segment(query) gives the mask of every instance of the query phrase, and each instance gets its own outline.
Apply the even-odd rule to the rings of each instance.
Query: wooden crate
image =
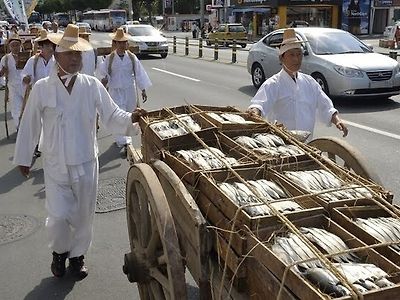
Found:
[[[175,151],[180,150],[197,150],[205,148],[197,140],[192,143],[187,143],[179,145],[169,145],[170,151],[164,151],[162,154],[162,160],[166,162],[175,172],[180,178],[192,185],[196,183],[201,173],[213,171],[211,170],[203,170],[189,165],[189,162],[176,156]],[[213,133],[213,137],[203,141],[210,147],[214,147],[219,149],[226,155],[235,158],[240,164],[239,166],[235,166],[235,168],[242,167],[258,167],[259,164],[255,158],[244,148],[234,144],[232,140],[223,135]]]
[[[258,238],[250,236],[248,240],[248,245],[249,249],[253,249],[252,256],[256,259],[276,277],[282,282],[286,266],[286,264],[270,250],[271,243],[267,242],[274,233],[286,231],[282,225],[279,225],[264,229],[258,232]],[[373,249],[367,249],[355,252],[363,261],[363,263],[372,263],[379,267],[390,275],[388,279],[395,283],[395,286],[369,291],[364,294],[364,299],[371,299],[375,300],[382,299],[397,299],[400,292],[400,284],[399,267],[388,260]],[[293,220],[293,224],[297,227],[313,227],[322,228],[338,236],[352,249],[365,246],[365,244],[330,219],[324,214]],[[320,291],[297,272],[291,268],[287,273],[284,283],[286,288],[299,298],[308,300],[321,299],[327,299],[327,297],[323,296]],[[345,297],[335,298],[340,300],[351,299],[350,295]]]
[[[302,161],[295,163],[284,164],[279,166],[274,166],[270,168],[276,171],[277,178],[283,178],[287,180],[283,181],[283,184],[290,181],[291,185],[285,186],[294,196],[309,194],[310,192],[305,190],[300,186],[293,182],[287,177],[282,173],[285,171],[301,171],[314,170],[322,168],[322,167],[312,160],[307,161]],[[365,198],[347,199],[329,202],[321,197],[320,195],[312,195],[311,197],[317,202],[330,212],[332,208],[340,206],[370,205],[374,204],[373,200]],[[327,166],[330,171],[335,175],[342,181],[349,184],[352,183],[357,184],[358,182],[354,181],[349,177],[347,173],[338,171],[331,168]]]
[[[378,206],[358,206],[354,207],[337,207],[333,209],[331,215],[333,220],[345,229],[356,236],[362,241],[369,245],[376,244],[381,242],[368,233],[368,232],[352,220],[355,218],[384,217],[392,217],[389,213],[382,208]],[[387,246],[375,248],[377,252],[381,253],[385,257],[394,263],[400,266],[400,254],[394,250]]]
[[[291,156],[282,156],[278,157],[259,153],[252,149],[246,148],[250,152],[256,157],[257,157],[260,162],[264,162],[268,165],[279,165],[300,162],[298,161],[310,160],[310,157],[304,149],[305,154],[301,155]],[[251,137],[254,133],[266,133],[273,134],[282,138],[286,145],[293,145],[293,141],[286,136],[282,134],[273,127],[267,124],[258,128],[248,130],[244,129],[244,130],[231,131],[225,132],[226,135],[234,140],[239,136],[247,136]]]
[[[255,231],[261,228],[274,225],[280,222],[277,216],[251,216],[244,210],[238,211],[239,207],[219,189],[216,182],[231,182],[240,180],[230,171],[217,171],[215,172],[203,173],[199,179],[196,188],[201,191],[200,196],[196,200],[199,206],[205,208],[210,207],[211,210],[216,208],[220,210],[222,215],[226,216],[227,220],[234,222],[236,215],[236,224],[235,228],[240,229],[246,226],[251,230]],[[258,168],[244,168],[235,170],[244,180],[265,179],[274,181],[284,189],[289,196],[292,196],[291,192],[285,187],[290,185],[289,181],[283,184],[284,178],[277,178],[274,172],[269,171],[262,167]],[[286,215],[289,219],[293,216],[308,216],[306,215],[321,213],[323,209],[315,200],[309,197],[294,200],[305,210],[287,213]],[[202,210],[203,215],[208,212]],[[231,227],[223,229],[231,230]],[[241,250],[241,254],[246,253]]]
[[[158,150],[165,150],[176,149],[181,147],[183,148],[189,145],[193,145],[197,143],[196,136],[190,133],[165,139],[161,138],[156,132],[151,129],[149,125],[157,121],[162,121],[168,119],[172,119],[173,117],[169,111],[165,109],[149,112],[145,118],[142,118],[138,121],[142,131],[142,139],[143,143],[154,144]],[[189,106],[181,106],[169,109],[175,114],[189,114],[199,125],[203,129],[195,133],[199,138],[205,141],[215,139],[215,133],[217,132],[217,128],[197,112],[193,111]]]
[[[194,108],[192,109],[203,112],[233,112],[231,113],[237,112],[241,112],[238,108],[231,106],[227,106],[223,107],[213,106],[201,105],[195,104],[197,105],[190,105]]]

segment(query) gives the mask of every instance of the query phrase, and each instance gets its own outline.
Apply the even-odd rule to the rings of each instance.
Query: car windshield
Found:
[[[245,28],[241,25],[233,25],[229,26],[229,31],[232,32],[244,32],[245,30]]]
[[[335,32],[325,33],[305,33],[305,36],[313,52],[318,55],[338,54],[353,53],[359,53],[372,52],[367,46],[350,34],[346,32]]]
[[[159,31],[152,27],[132,26],[134,27],[128,27],[128,33],[133,36],[158,36],[160,35]]]

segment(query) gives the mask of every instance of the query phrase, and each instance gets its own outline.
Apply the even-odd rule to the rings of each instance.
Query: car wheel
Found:
[[[161,58],[166,58],[168,54],[169,53],[162,53],[161,56]]]
[[[252,73],[251,71],[252,76],[252,80],[254,87],[258,88],[262,85],[265,80],[265,74],[261,65],[257,63],[255,63],[252,68]]]
[[[327,82],[325,78],[322,74],[318,73],[313,73],[312,76],[317,82],[321,87],[325,94],[329,96],[329,88]]]
[[[242,44],[241,45],[242,48],[246,48],[247,44],[244,43]]]

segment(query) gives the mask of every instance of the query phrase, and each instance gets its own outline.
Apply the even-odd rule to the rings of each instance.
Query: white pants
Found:
[[[17,128],[18,130],[20,116],[22,108],[23,100],[22,90],[22,86],[18,88],[14,86],[10,85],[8,86],[9,92],[9,101],[11,113],[16,130]]]
[[[135,88],[131,86],[127,88],[109,88],[109,93],[112,98],[117,105],[122,109],[127,112],[131,112],[135,109],[137,105],[136,98],[136,92]],[[129,136],[114,135],[115,141],[118,147],[122,147],[126,144],[131,144],[133,139]]]
[[[46,207],[48,212],[48,216],[46,220],[46,226],[48,233],[49,247],[58,254],[69,252],[69,257],[78,257],[85,254],[89,248],[92,240],[93,222],[97,195],[98,177],[98,162],[97,157],[94,161],[87,162],[79,166],[67,166],[68,174],[62,174],[58,173],[57,164],[47,160],[44,157],[44,168],[46,195]]]

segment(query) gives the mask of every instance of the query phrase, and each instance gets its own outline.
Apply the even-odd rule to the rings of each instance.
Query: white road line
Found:
[[[349,121],[345,120],[344,122],[349,125],[355,127],[368,131],[383,135],[385,136],[399,140],[400,140],[400,135],[395,134],[377,129],[363,125]]]
[[[157,71],[169,74],[175,76],[186,79],[197,82],[200,82],[201,80],[189,77],[175,73],[167,71],[162,69],[156,68],[153,67],[152,69]]]

